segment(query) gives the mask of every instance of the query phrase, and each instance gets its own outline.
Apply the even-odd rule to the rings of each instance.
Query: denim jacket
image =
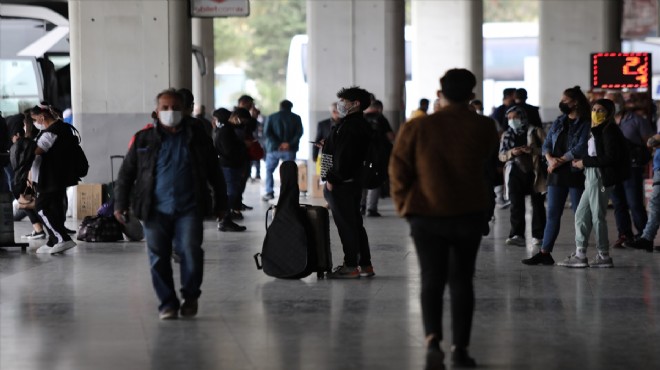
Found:
[[[568,139],[568,151],[562,155],[569,161],[582,158],[587,155],[587,144],[590,127],[590,121],[582,118],[579,118],[569,126]],[[547,135],[542,148],[542,155],[544,156],[548,153],[552,153],[558,138],[564,127],[564,122],[569,118],[565,114],[558,117],[553,123]]]

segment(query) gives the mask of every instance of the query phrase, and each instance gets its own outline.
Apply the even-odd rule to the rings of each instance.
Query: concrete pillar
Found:
[[[552,0],[545,0],[540,2],[540,23],[539,48],[540,70],[540,113],[544,120],[548,121],[552,120],[560,114],[558,106],[563,91],[568,88],[579,85],[585,92],[590,89],[590,54],[594,52],[609,51],[621,51],[621,42],[619,36],[619,24],[620,2],[616,0],[578,0],[574,1]]]
[[[205,105],[208,119],[211,115],[215,108],[214,89],[214,66],[215,62],[214,53],[214,40],[213,19],[203,18],[192,18],[192,45],[202,48],[206,61],[206,75],[202,77],[196,61],[193,56],[192,77],[192,91],[195,97],[196,105]]]
[[[169,75],[171,86],[178,88],[187,88],[192,90],[192,57],[192,33],[191,20],[188,14],[190,13],[189,2],[186,0],[167,0],[168,10],[169,55]]]
[[[482,99],[483,63],[483,37],[482,33],[483,17],[483,5],[482,0],[448,1],[426,0],[411,0],[411,19],[412,33],[411,37],[412,55],[412,79],[407,97],[415,109],[420,98],[428,98],[432,103],[439,88],[439,79],[448,69],[457,68],[465,68],[474,73],[478,81],[475,93],[478,98]]]
[[[321,1],[307,1],[307,20],[309,40],[308,49],[309,113],[309,126],[305,129],[310,138],[315,136],[317,122],[329,117],[328,105],[337,100],[336,92],[343,87],[358,85],[375,94],[384,104],[384,113],[395,129],[399,127],[405,78],[404,52],[405,0],[335,0]],[[308,139],[303,139],[306,145]]]
[[[191,56],[189,11],[185,0],[154,1],[148,0],[126,0],[122,1],[106,0],[89,1],[85,0],[69,0],[69,7],[71,56],[72,104],[75,124],[82,134],[82,145],[90,162],[90,171],[84,182],[104,183],[111,180],[109,155],[126,154],[128,143],[134,133],[151,121],[150,114],[155,108],[155,97],[161,90],[171,87],[191,87]]]

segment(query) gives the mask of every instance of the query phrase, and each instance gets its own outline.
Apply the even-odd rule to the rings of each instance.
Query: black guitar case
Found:
[[[316,270],[316,262],[314,256],[309,253],[308,235],[305,225],[305,219],[299,203],[298,170],[295,161],[284,161],[280,167],[281,190],[273,220],[266,233],[261,253],[257,253],[254,257],[258,269],[262,269],[267,275],[278,278],[295,279],[304,278]],[[258,258],[261,257],[261,264]]]

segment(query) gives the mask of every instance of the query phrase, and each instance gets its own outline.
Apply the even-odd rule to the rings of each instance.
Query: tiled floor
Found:
[[[34,243],[26,255],[15,249],[0,249],[0,370],[54,369],[71,370],[190,369],[423,369],[425,361],[418,294],[420,287],[416,257],[405,221],[396,217],[389,199],[380,206],[384,217],[366,219],[377,277],[355,281],[319,281],[313,276],[300,281],[275,280],[256,270],[252,256],[259,251],[264,235],[264,203],[260,202],[258,184],[249,186],[246,202],[256,209],[245,213],[248,232],[235,234],[216,231],[215,222],[205,222],[205,277],[199,315],[195,320],[158,321],[156,299],[151,287],[144,243],[82,243],[62,256],[37,255],[32,252],[40,243]],[[482,241],[475,278],[477,299],[471,353],[485,369],[659,369],[660,361],[660,253],[625,250],[612,251],[615,269],[574,270],[557,267],[526,267],[519,260],[533,253],[532,247],[507,247],[503,242],[508,232],[508,210],[498,210],[492,233]],[[572,251],[573,230],[571,213],[567,210],[555,255],[558,260]],[[332,224],[334,262],[339,264],[342,254],[335,228]],[[16,222],[16,236],[29,232],[28,221]],[[613,217],[610,213],[610,237],[614,239]]]

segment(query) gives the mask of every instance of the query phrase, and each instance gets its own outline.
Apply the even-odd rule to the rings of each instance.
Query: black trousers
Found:
[[[64,224],[65,222],[65,212],[63,200],[63,197],[65,197],[66,189],[62,189],[57,191],[45,193],[39,192],[36,201],[36,210],[38,214],[43,222],[43,226],[47,229],[49,237],[48,240],[47,245],[51,247],[56,244],[71,240],[71,238],[66,231]]]
[[[445,286],[449,282],[451,302],[453,345],[462,348],[469,346],[474,306],[474,297],[473,280],[476,258],[481,239],[481,231],[484,216],[482,213],[453,217],[409,217],[408,220],[418,257],[421,273],[421,301],[423,320],[426,336],[432,335],[442,341],[443,298]]]
[[[525,196],[530,194],[532,209],[532,237],[539,239],[543,239],[544,232],[546,221],[546,214],[544,200],[544,194],[533,192],[534,173],[525,174],[514,165],[509,176],[508,184],[509,198],[511,203],[510,212],[510,216],[511,230],[509,236],[512,237],[516,235],[525,237],[525,230],[526,226],[525,217]]]
[[[362,192],[362,188],[356,183],[352,182],[333,185],[333,191],[329,191],[324,187],[324,195],[329,206],[342,243],[344,254],[344,264],[351,267],[364,266],[370,266],[372,263],[367,233],[363,225],[363,220],[360,211],[360,203]]]

